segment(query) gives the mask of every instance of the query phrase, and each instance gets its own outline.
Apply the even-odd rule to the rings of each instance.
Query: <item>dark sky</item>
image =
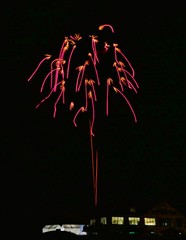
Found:
[[[111,24],[115,30],[114,37],[109,34],[131,61],[136,73],[135,77],[140,87],[137,94],[127,90],[126,95],[130,100],[139,121],[134,123],[132,115],[126,103],[119,94],[112,94],[109,117],[105,117],[104,101],[100,101],[96,118],[96,129],[95,145],[99,152],[98,205],[112,207],[130,203],[144,206],[148,203],[168,200],[185,213],[186,185],[185,106],[185,54],[186,40],[184,7],[176,3],[165,6],[152,3],[146,5],[126,2],[122,5],[117,3],[101,5],[90,1],[86,4],[60,1],[45,1],[37,0],[21,4],[17,3],[6,7],[4,14],[4,25],[5,55],[2,59],[4,67],[1,77],[6,86],[2,90],[2,117],[3,121],[2,130],[3,141],[2,160],[6,163],[4,168],[7,195],[17,210],[26,215],[32,214],[43,221],[51,216],[67,214],[69,212],[76,213],[87,213],[93,208],[93,200],[90,140],[87,117],[82,114],[76,129],[72,122],[73,117],[66,108],[59,104],[56,119],[52,118],[53,106],[52,98],[47,100],[40,108],[35,109],[36,104],[44,97],[39,91],[42,81],[49,70],[48,62],[40,68],[36,76],[30,82],[26,81],[46,52],[57,58],[64,36],[79,33],[84,37],[98,32],[98,26],[102,24]],[[113,71],[106,64],[102,66],[101,72]],[[101,94],[105,95],[105,89],[101,88]],[[82,63],[77,59],[77,66]],[[86,51],[86,43],[82,51]]]

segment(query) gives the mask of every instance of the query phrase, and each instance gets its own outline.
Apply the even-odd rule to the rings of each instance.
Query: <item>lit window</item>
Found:
[[[96,221],[95,219],[91,219],[90,221],[90,225],[95,225]]]
[[[102,217],[100,220],[101,224],[105,225],[106,223],[107,225],[107,218],[106,217]]]
[[[128,220],[129,220],[129,224],[132,225],[138,225],[140,220],[140,218],[138,217],[129,217]]]
[[[124,217],[112,217],[112,224],[124,224]]]
[[[151,226],[155,226],[156,225],[156,221],[155,218],[144,218],[144,221],[145,225]]]

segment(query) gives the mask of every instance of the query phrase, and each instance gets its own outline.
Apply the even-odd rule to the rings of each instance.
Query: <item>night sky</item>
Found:
[[[96,116],[96,143],[99,153],[98,204],[102,207],[112,208],[130,203],[134,205],[146,206],[150,203],[166,200],[185,213],[186,189],[185,102],[185,76],[185,53],[186,47],[185,14],[184,7],[176,3],[165,6],[152,3],[143,5],[130,2],[100,5],[91,1],[85,4],[71,1],[46,1],[36,0],[21,4],[13,3],[5,8],[3,29],[5,29],[3,40],[5,40],[5,56],[1,56],[3,69],[1,78],[6,87],[1,89],[3,99],[1,100],[2,138],[3,145],[1,161],[6,164],[2,170],[4,174],[3,180],[10,209],[9,220],[14,212],[23,216],[33,216],[43,222],[50,217],[67,215],[69,213],[77,215],[91,212],[94,204],[93,197],[89,127],[86,115],[81,115],[76,129],[72,122],[72,116],[66,108],[59,104],[56,118],[52,118],[53,110],[53,102],[49,98],[39,109],[34,108],[43,97],[39,91],[42,81],[49,70],[49,63],[44,64],[30,82],[26,81],[46,53],[57,57],[64,36],[79,33],[83,36],[98,33],[98,26],[106,23],[112,25],[115,30],[114,39],[131,62],[135,70],[135,77],[140,87],[137,94],[126,91],[126,95],[130,101],[136,113],[139,122],[135,123],[129,107],[119,94],[112,94],[110,101],[110,109],[109,116],[105,117],[104,100],[100,101],[99,109]],[[110,71],[104,63],[102,72]],[[103,97],[106,90],[102,87]],[[81,64],[77,59],[77,66]]]

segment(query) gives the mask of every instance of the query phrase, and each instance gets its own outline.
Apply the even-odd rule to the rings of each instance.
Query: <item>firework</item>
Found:
[[[73,35],[65,36],[60,49],[58,56],[51,61],[48,72],[41,83],[40,93],[46,86],[47,81],[49,81],[49,93],[36,105],[36,109],[43,103],[50,98],[51,95],[57,96],[53,106],[53,116],[55,119],[57,112],[57,108],[60,102],[69,105],[69,110],[75,112],[72,121],[76,128],[78,125],[78,116],[81,114],[90,112],[89,126],[90,130],[90,137],[92,157],[92,173],[93,177],[94,199],[95,205],[97,205],[98,166],[98,151],[94,149],[93,138],[96,134],[95,133],[96,107],[96,101],[99,105],[99,99],[98,88],[101,86],[106,86],[101,89],[105,89],[106,93],[105,106],[105,113],[107,117],[109,114],[109,96],[110,90],[120,94],[127,104],[133,116],[135,122],[137,122],[137,118],[132,106],[124,93],[126,89],[128,89],[136,94],[139,86],[135,78],[135,71],[130,62],[123,52],[118,46],[118,43],[112,42],[108,39],[107,41],[101,42],[99,36],[91,34],[87,38],[79,33]],[[84,38],[88,39],[87,42],[88,47],[87,52],[82,62],[78,62],[76,52],[81,42]],[[80,103],[70,100],[70,102],[66,102],[65,95],[68,94],[67,88],[73,89],[75,95],[80,95],[84,102],[83,106],[78,104]],[[33,79],[46,60],[49,60],[53,57],[47,53],[39,63],[34,71],[28,79],[29,82]],[[104,80],[100,75],[100,70],[102,73],[104,69],[99,68],[104,66],[104,59],[109,58],[109,68],[106,69],[107,75]],[[110,29],[111,33],[115,34],[114,28],[110,24],[105,24],[98,27],[98,32],[102,31],[106,28]],[[74,75],[70,75],[72,71]]]

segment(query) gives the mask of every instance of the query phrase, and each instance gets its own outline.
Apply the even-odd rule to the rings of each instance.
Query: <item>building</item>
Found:
[[[45,233],[53,231],[64,231],[73,233],[77,235],[86,235],[86,232],[84,232],[84,225],[82,224],[61,224],[63,225],[55,224],[48,224],[50,225],[45,225],[42,230],[42,233]]]
[[[115,213],[109,214],[101,214],[97,216],[90,219],[90,223],[85,227],[85,231],[90,235],[95,235],[107,233],[114,234],[118,233],[124,235],[128,235],[151,236],[186,236],[186,217],[167,202],[163,202],[151,208],[151,209],[146,212],[140,212],[135,208],[131,208],[126,212],[121,214]]]

